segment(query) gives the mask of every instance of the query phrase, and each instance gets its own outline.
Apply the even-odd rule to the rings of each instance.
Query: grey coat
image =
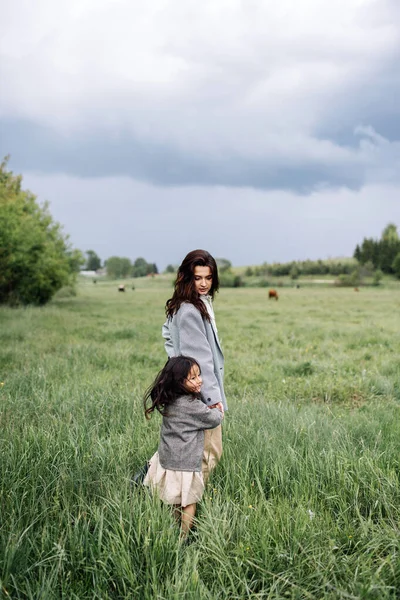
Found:
[[[179,309],[172,318],[168,318],[162,329],[162,334],[165,340],[165,348],[169,357],[184,355],[192,357],[197,360],[200,366],[203,383],[201,393],[203,402],[209,406],[221,402],[227,411],[227,405],[223,386],[224,368],[224,359],[217,333],[210,322],[202,316],[198,309],[192,303],[182,303]]]
[[[216,408],[210,409],[199,399],[193,396],[187,395],[178,398],[167,410],[167,415],[163,416],[158,453],[161,466],[166,469],[181,471],[201,471],[202,458],[204,449],[204,430],[217,427],[222,422],[222,413]]]

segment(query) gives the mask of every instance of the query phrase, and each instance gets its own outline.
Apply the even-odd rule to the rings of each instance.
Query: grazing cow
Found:
[[[270,289],[269,292],[269,299],[274,298],[275,298],[276,302],[278,300],[279,296],[277,291],[273,289]]]
[[[118,291],[121,292],[125,292],[125,285],[122,284],[118,286]]]

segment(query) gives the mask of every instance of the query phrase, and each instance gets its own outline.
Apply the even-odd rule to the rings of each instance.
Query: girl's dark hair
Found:
[[[194,281],[194,270],[196,266],[209,267],[212,275],[212,285],[209,293],[213,299],[219,288],[218,268],[214,258],[205,250],[200,249],[189,252],[186,256],[178,269],[177,276],[175,283],[173,296],[166,302],[166,313],[167,317],[172,317],[179,309],[183,302],[189,302],[195,306],[200,312],[203,317],[210,321],[210,317],[206,307],[195,288]]]
[[[144,400],[145,417],[149,419],[152,412],[156,409],[163,415],[166,415],[167,408],[180,396],[191,394],[185,387],[184,383],[187,378],[192,367],[196,366],[200,369],[198,362],[193,358],[185,356],[177,356],[169,359],[163,368],[158,374],[154,382],[145,393]],[[198,397],[200,395],[191,393],[193,396]]]

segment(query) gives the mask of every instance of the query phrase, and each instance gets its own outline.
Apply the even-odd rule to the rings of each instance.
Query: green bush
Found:
[[[399,279],[400,277],[400,251],[395,257],[392,264],[392,268],[395,274]]]
[[[229,272],[223,272],[219,274],[220,287],[235,287],[234,284],[235,276],[233,273]]]
[[[240,275],[236,275],[234,278],[233,285],[233,287],[237,288],[238,287],[244,287],[245,285],[245,283],[243,279]]]
[[[77,294],[77,290],[75,286],[73,285],[67,285],[69,286],[65,286],[56,292],[55,297],[56,298],[66,298],[75,297]]]
[[[245,283],[243,279],[240,275],[235,275],[230,272],[223,272],[219,275],[220,287],[233,288],[244,287]]]
[[[359,269],[354,269],[349,275],[345,274],[339,275],[338,279],[334,282],[336,286],[349,287],[357,286],[361,284],[361,278],[360,274]]]
[[[378,286],[380,283],[383,277],[383,272],[379,269],[377,269],[374,274],[373,279],[373,284],[374,286]]]
[[[270,281],[267,279],[264,278],[259,281],[259,287],[269,287],[270,285]]]
[[[70,249],[67,236],[62,233],[61,226],[52,219],[47,204],[40,206],[32,193],[21,189],[22,176],[14,176],[12,172],[6,170],[7,158],[0,166],[0,302],[11,305],[30,304],[42,305],[49,301],[56,292],[73,281],[80,266],[84,261],[82,252]]]

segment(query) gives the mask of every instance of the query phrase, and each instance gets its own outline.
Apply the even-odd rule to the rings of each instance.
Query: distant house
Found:
[[[86,277],[95,277],[100,275],[95,271],[93,270],[81,270],[80,273],[80,275],[82,275]]]

